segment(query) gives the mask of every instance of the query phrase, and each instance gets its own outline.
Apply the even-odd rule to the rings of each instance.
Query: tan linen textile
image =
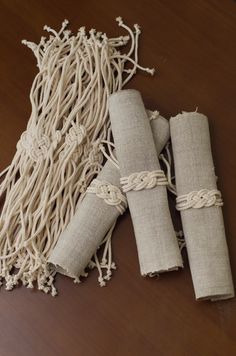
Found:
[[[222,209],[218,206],[210,206],[212,207],[192,208],[181,211],[181,216],[188,254],[192,277],[195,291],[196,299],[209,299],[214,300],[230,298],[234,296],[234,292],[231,274],[222,213]],[[170,119],[171,136],[174,158],[177,194],[179,196],[203,189],[213,190],[217,189],[213,162],[211,150],[209,130],[207,117],[196,112],[180,114]]]
[[[136,239],[141,275],[145,276],[175,269],[182,266],[182,260],[175,232],[173,227],[168,205],[166,186],[157,186],[151,189],[145,189],[138,191],[128,191],[127,194],[128,203],[131,214]],[[119,162],[121,175],[122,177],[143,171],[154,171],[160,169],[159,162],[155,147],[151,129],[140,93],[135,90],[122,90],[110,96],[108,102],[112,128],[116,150],[117,158]]]
[[[65,230],[61,235],[48,261],[56,266],[58,272],[75,278],[82,274],[108,231],[115,222],[120,214],[116,207],[109,205],[102,199],[93,194],[88,193],[85,196],[79,208]],[[156,156],[159,154],[169,139],[169,122],[160,115],[157,118],[150,121],[151,126],[156,148]],[[98,180],[108,182],[120,188],[120,174],[119,170],[109,159],[105,164],[102,170],[97,177]],[[150,117],[153,114],[149,112]]]

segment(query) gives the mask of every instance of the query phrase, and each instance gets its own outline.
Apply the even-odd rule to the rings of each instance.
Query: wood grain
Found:
[[[1,170],[8,165],[14,155],[16,143],[28,120],[30,113],[29,91],[37,70],[35,60],[30,51],[19,42],[24,38],[38,42],[45,23],[57,29],[64,18],[69,18],[73,31],[83,25],[107,32],[111,37],[121,32],[113,19],[120,14],[128,24],[139,23],[143,31],[140,44],[140,60],[145,66],[157,67],[157,75],[152,79],[144,74],[138,74],[129,86],[141,90],[146,106],[152,109],[158,108],[167,118],[181,111],[198,109],[209,117],[214,158],[220,187],[225,200],[224,215],[233,272],[236,276],[236,204],[235,180],[236,176],[236,103],[235,94],[236,72],[236,2],[232,0],[139,0],[100,0],[74,1],[52,0],[0,0],[0,165]],[[156,279],[144,279],[140,277],[134,236],[130,216],[128,212],[119,221],[114,234],[114,257],[119,267],[107,288],[98,288],[95,270],[82,285],[75,285],[66,277],[58,276],[56,284],[61,294],[55,299],[40,292],[21,288],[8,292],[2,288],[0,295],[0,356],[111,356],[200,356],[232,356],[236,354],[236,300],[215,303],[195,301],[188,263],[185,255],[185,269],[181,272],[173,272]],[[175,223],[178,224],[179,215],[175,214]]]

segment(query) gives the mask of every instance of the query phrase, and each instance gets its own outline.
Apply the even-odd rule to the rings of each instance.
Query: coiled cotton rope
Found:
[[[125,25],[120,17],[117,17],[118,25],[128,31],[128,35],[109,39],[105,33],[97,32],[92,28],[87,34],[82,26],[75,35],[66,29],[68,21],[64,21],[59,33],[47,26],[43,27],[49,34],[49,38],[42,37],[39,44],[23,41],[34,53],[39,71],[34,80],[30,94],[32,112],[26,130],[22,135],[17,145],[17,150],[12,162],[0,175],[5,177],[0,185],[0,195],[6,197],[0,217],[0,279],[6,283],[6,289],[10,290],[21,281],[28,288],[36,287],[55,296],[56,290],[53,284],[55,272],[48,267],[47,260],[61,233],[66,227],[79,205],[90,182],[102,168],[104,155],[104,144],[109,144],[110,121],[108,116],[107,99],[110,94],[122,88],[134,75],[138,68],[153,75],[155,70],[141,67],[138,63],[138,42],[140,31],[139,25],[134,25],[134,30]],[[123,54],[118,49],[130,41],[129,53]],[[104,242],[106,251],[110,249],[107,238]]]

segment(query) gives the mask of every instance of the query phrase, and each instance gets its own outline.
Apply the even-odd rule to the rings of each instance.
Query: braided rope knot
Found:
[[[132,190],[137,191],[145,189],[149,189],[153,188],[158,185],[166,185],[169,183],[168,182],[163,171],[161,170],[156,170],[154,171],[143,171],[136,173],[134,173],[126,177],[122,177],[120,180],[121,185],[124,192],[127,192]]]
[[[92,193],[96,194],[96,196],[102,199],[109,205],[115,206],[120,213],[120,215],[124,213],[127,207],[127,200],[125,196],[117,186],[113,185],[108,182],[104,181],[101,181],[97,179],[94,179],[91,183],[89,187],[87,189],[87,193]]]
[[[25,151],[32,160],[37,161],[40,159],[43,159],[47,157],[51,144],[50,138],[46,135],[42,134],[40,138],[37,137],[33,134],[29,132],[25,131],[26,132],[23,132],[19,141],[17,145],[17,149],[20,149]]]
[[[75,145],[80,145],[86,136],[86,130],[85,126],[81,125],[77,125],[70,128],[68,133],[66,134],[65,141],[68,146]]]
[[[101,146],[102,146],[98,140],[97,142],[93,143],[92,148],[89,153],[88,157],[90,164],[102,164],[103,160],[103,153],[101,151]]]
[[[73,125],[66,134],[65,139],[65,143],[66,145],[62,151],[60,152],[59,157],[63,161],[68,154],[68,150],[70,151],[72,160],[74,160],[76,163],[83,153],[84,149],[84,145],[80,145],[84,140],[85,139],[87,134],[85,126],[81,125]]]
[[[222,196],[220,191],[216,189],[210,190],[206,189],[202,189],[198,191],[193,191],[187,194],[179,196],[176,199],[176,209],[180,211],[181,210],[185,210],[191,208],[196,208],[198,209],[204,207],[208,207],[215,206],[219,207],[223,206]]]

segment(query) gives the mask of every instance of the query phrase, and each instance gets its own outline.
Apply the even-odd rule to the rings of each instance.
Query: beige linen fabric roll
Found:
[[[166,186],[156,186],[150,189],[145,189],[138,191],[131,190],[127,192],[128,203],[131,215],[136,239],[141,275],[146,276],[176,269],[182,266],[182,260],[171,218],[168,205]],[[135,90],[122,90],[110,96],[108,102],[113,134],[116,150],[117,158],[119,162],[121,177],[128,176],[143,171],[154,171],[160,169],[159,161],[157,156],[151,129],[140,93]]]
[[[76,278],[83,274],[86,267],[107,233],[120,214],[116,206],[109,205],[102,199],[95,194],[88,193],[85,196],[79,208],[65,230],[61,235],[50,257],[48,262],[52,264],[56,267],[57,271],[71,277]],[[156,156],[159,154],[169,139],[169,122],[160,115],[150,121],[151,126],[156,148]],[[120,188],[120,171],[109,159],[105,164],[102,170],[97,177],[97,180],[107,182],[119,188]],[[148,114],[152,117],[152,111]]]
[[[195,291],[196,299],[206,299],[217,300],[230,298],[234,296],[234,292],[227,247],[221,206],[213,206],[198,208],[189,208],[185,210],[181,210],[181,216],[188,254],[192,277]],[[211,150],[209,130],[207,117],[196,112],[180,114],[170,119],[171,136],[174,158],[177,194],[179,197],[194,191],[198,192],[202,189],[212,191],[217,189],[213,162]]]

